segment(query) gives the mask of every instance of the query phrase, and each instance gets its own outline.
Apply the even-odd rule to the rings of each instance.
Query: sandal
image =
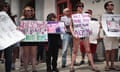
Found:
[[[74,68],[72,68],[71,67],[70,72],[75,72]]]
[[[92,71],[96,72],[100,72],[100,70],[96,67],[91,69],[93,70]]]
[[[105,69],[105,71],[110,71],[110,67],[108,66],[106,66]]]
[[[114,66],[110,67],[111,70],[120,71],[120,68],[117,66]]]

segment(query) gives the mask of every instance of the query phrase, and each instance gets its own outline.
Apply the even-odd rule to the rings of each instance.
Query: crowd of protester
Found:
[[[28,65],[32,64],[32,72],[38,72],[36,68],[36,65],[42,62],[46,62],[46,71],[49,72],[59,72],[59,70],[57,67],[57,62],[58,58],[59,48],[62,47],[62,62],[61,67],[64,68],[66,67],[67,60],[66,60],[68,48],[70,48],[71,63],[70,68],[70,72],[75,72],[74,64],[75,66],[76,64],[76,58],[78,50],[79,47],[80,49],[80,50],[82,58],[79,64],[77,65],[81,65],[84,64],[85,55],[87,55],[89,67],[90,65],[92,70],[96,72],[100,72],[100,69],[95,66],[95,56],[97,45],[97,40],[102,39],[105,49],[105,60],[106,62],[105,71],[116,70],[120,70],[120,67],[115,65],[114,66],[115,49],[118,48],[118,38],[116,37],[107,37],[106,34],[104,38],[100,38],[100,34],[101,32],[98,33],[98,38],[96,39],[96,43],[90,43],[89,41],[89,37],[82,37],[80,38],[74,34],[74,27],[73,29],[74,24],[72,19],[71,17],[72,13],[71,9],[67,8],[66,7],[63,11],[64,16],[61,17],[60,20],[58,19],[56,14],[54,13],[49,13],[47,17],[46,16],[46,21],[60,21],[64,22],[66,31],[65,32],[64,34],[48,34],[48,43],[43,45],[39,42],[23,42],[17,43],[9,47],[4,50],[0,51],[0,59],[2,62],[3,64],[5,61],[5,72],[11,72],[11,70],[15,70],[16,65],[15,67],[16,59],[19,58],[20,60],[21,66],[23,66],[24,70],[24,72],[29,72],[28,67]],[[27,20],[25,21],[33,20],[37,20],[35,17],[35,9],[30,6],[25,6],[22,12],[21,20]],[[0,12],[3,11],[4,11],[8,14],[15,24],[15,17],[17,16],[12,16],[10,7],[8,3],[4,2],[0,2]],[[115,14],[113,13],[114,7],[114,5],[112,1],[109,1],[104,4],[105,14]],[[76,6],[76,10],[75,14],[82,14],[84,13],[83,10],[85,6],[84,3],[80,2],[79,2],[74,6]],[[90,9],[88,9],[85,13],[89,14],[92,21],[98,21],[98,19],[92,17],[93,11]],[[102,24],[100,20],[100,25],[99,30],[102,29]],[[44,52],[45,54],[45,60],[44,57]],[[108,63],[111,62],[111,64]],[[62,39],[62,43],[61,41]],[[4,57],[3,55],[4,53]]]

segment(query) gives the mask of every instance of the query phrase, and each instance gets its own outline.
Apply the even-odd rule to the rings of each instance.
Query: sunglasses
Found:
[[[108,6],[114,6],[114,4],[108,4]]]
[[[34,11],[32,10],[26,10],[24,11],[30,12]]]
[[[84,6],[83,6],[79,6],[77,7],[84,8]]]

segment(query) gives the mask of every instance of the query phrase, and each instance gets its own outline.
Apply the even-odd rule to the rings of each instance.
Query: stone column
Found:
[[[56,13],[56,0],[44,0],[44,20],[46,20],[47,15],[52,12],[52,13]]]
[[[35,7],[36,19],[39,20],[44,20],[44,0],[35,0]]]
[[[20,11],[20,6],[19,8],[20,3],[19,0],[11,0],[10,4],[11,2],[11,9],[12,15],[17,15],[17,17],[15,19],[17,26],[19,23]]]

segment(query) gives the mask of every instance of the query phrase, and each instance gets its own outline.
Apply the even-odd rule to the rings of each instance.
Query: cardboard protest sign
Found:
[[[1,32],[0,37],[0,50],[2,50],[20,41],[25,38],[24,34],[18,30],[17,29],[17,28],[9,16],[4,12],[0,12],[0,34]]]
[[[21,31],[26,35],[26,38],[22,41],[27,42],[44,42],[48,41],[47,32],[47,26],[46,22],[42,21],[31,21],[33,20],[29,21],[31,20],[27,21],[23,20],[25,21],[21,21],[20,24]]]
[[[120,37],[120,14],[112,14],[114,15],[110,14],[112,15],[108,14],[104,14],[102,17],[102,25],[105,32],[106,36],[111,37]]]

